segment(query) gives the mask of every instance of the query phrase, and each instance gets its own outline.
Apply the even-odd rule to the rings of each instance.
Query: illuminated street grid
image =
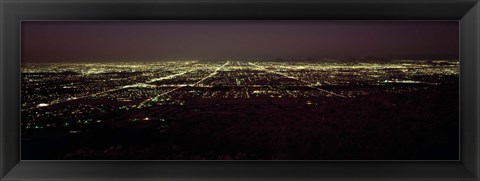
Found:
[[[418,61],[400,60],[389,63],[343,63],[321,62],[317,63],[299,62],[273,62],[233,61],[219,62],[179,61],[148,63],[112,63],[46,64],[28,64],[22,66],[22,124],[25,129],[67,126],[75,122],[88,124],[102,121],[100,115],[121,110],[142,109],[147,109],[156,105],[182,105],[187,103],[198,104],[211,99],[243,99],[247,100],[262,99],[269,99],[306,98],[302,104],[317,104],[307,98],[324,97],[334,97],[347,99],[378,92],[393,93],[412,92],[432,86],[439,85],[451,80],[443,77],[451,76],[458,77],[459,71],[459,62],[442,60],[428,61]],[[287,104],[299,104],[298,100]],[[416,84],[425,86],[408,86]],[[334,87],[349,87],[341,89]],[[133,120],[142,118],[129,118]]]
[[[21,107],[22,159],[32,160],[45,159],[150,159],[167,160],[230,159],[253,160],[318,159],[456,159],[458,144],[458,108],[459,62],[455,60],[395,60],[378,63],[374,61],[278,61],[266,61],[227,60],[223,61],[177,61],[146,63],[70,63],[22,64]]]

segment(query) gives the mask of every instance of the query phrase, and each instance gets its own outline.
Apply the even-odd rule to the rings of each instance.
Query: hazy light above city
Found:
[[[27,21],[23,21],[22,26],[22,63],[58,62],[104,62],[127,61],[156,61],[168,59],[208,59],[212,58],[225,59],[271,59],[279,57],[295,58],[308,57],[322,58],[374,56],[401,59],[433,59],[458,58],[458,21],[298,21],[139,21]]]

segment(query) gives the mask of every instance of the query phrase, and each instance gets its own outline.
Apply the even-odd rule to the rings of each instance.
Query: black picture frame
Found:
[[[0,180],[13,180],[138,180],[162,179],[171,180],[421,180],[480,180],[480,145],[479,140],[480,82],[480,4],[478,0],[310,0],[153,0],[9,0],[0,0],[0,60]],[[20,161],[20,154],[20,45],[20,21],[26,20],[167,20],[251,20],[255,19],[274,20],[458,20],[460,24],[460,65],[461,69],[460,80],[460,116],[461,120],[460,145],[460,161],[381,161],[375,162],[351,161],[339,162],[317,161]]]

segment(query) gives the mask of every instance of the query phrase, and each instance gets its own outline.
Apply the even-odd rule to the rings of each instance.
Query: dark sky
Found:
[[[96,62],[129,61],[151,61],[175,58],[193,59],[222,58],[234,59],[241,58],[265,58],[288,57],[293,58],[316,57],[320,58],[331,57],[354,57],[373,56],[393,58],[429,59],[440,58],[458,58],[459,52],[459,30],[457,21],[139,21],[22,21],[22,63],[47,62]]]

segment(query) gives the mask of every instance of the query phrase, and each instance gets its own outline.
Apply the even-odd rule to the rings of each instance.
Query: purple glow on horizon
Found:
[[[243,58],[310,57],[358,57],[371,56],[415,59],[458,58],[459,52],[459,34],[458,21],[139,21],[23,21],[22,26],[22,63],[51,62],[83,62],[138,61],[148,61],[175,58],[195,59],[222,58],[234,59]]]

